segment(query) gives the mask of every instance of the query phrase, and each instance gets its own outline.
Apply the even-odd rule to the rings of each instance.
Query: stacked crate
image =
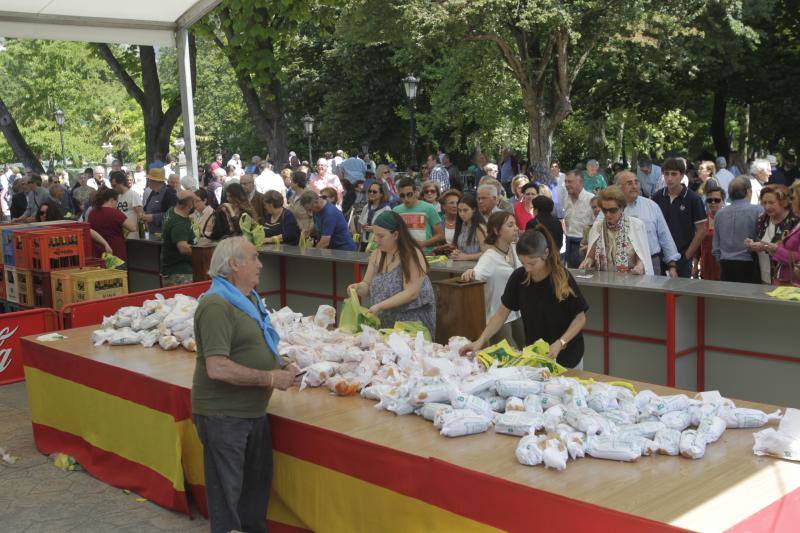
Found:
[[[72,297],[74,302],[79,302],[83,301],[107,298],[123,295],[128,293],[127,281],[127,272],[113,269],[99,269],[101,270],[87,271],[74,273],[70,276],[72,281]]]

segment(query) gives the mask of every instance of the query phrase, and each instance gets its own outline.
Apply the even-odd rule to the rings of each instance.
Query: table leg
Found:
[[[697,297],[697,308],[696,315],[697,325],[696,342],[697,346],[696,357],[696,387],[699,392],[705,389],[704,381],[705,375],[705,297]]]
[[[672,293],[665,293],[666,313],[666,342],[667,376],[666,385],[670,387],[675,387],[676,363],[676,296]]]
[[[603,317],[603,354],[604,358],[603,363],[603,373],[608,375],[610,371],[610,347],[609,324],[610,321],[609,316],[609,288],[603,288],[603,311],[602,309]]]
[[[332,273],[332,306],[336,309],[338,301],[337,284],[337,278],[336,263],[331,261]]]

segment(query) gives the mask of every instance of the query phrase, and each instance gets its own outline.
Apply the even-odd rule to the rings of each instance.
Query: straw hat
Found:
[[[147,178],[149,180],[160,182],[164,182],[166,181],[165,177],[165,173],[163,168],[152,168],[148,171]]]

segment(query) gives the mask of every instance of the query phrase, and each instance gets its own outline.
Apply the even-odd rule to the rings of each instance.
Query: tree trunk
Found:
[[[0,99],[0,129],[3,133],[15,156],[26,168],[30,168],[33,172],[44,173],[44,169],[38,158],[36,157],[20,131],[13,117],[1,97]]]
[[[531,118],[529,113],[529,145],[528,150],[530,158],[530,164],[544,167],[549,169],[552,154],[553,136],[553,130],[547,126],[547,120],[542,117]]]
[[[724,86],[715,89],[714,94],[711,124],[711,135],[717,155],[728,158],[730,153],[730,144],[726,129],[727,92]]]
[[[741,132],[738,149],[743,161],[747,161],[749,157],[748,151],[749,149],[748,143],[750,126],[750,103],[744,105]]]

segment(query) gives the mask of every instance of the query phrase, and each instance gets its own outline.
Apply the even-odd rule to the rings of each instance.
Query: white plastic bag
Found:
[[[568,453],[565,445],[558,438],[551,438],[546,441],[543,453],[543,461],[546,468],[552,468],[561,471],[566,470],[566,463],[568,459]]]
[[[490,420],[493,420],[495,414],[489,403],[485,400],[476,396],[462,393],[460,392],[455,392],[451,394],[450,401],[451,405],[457,410],[467,409],[481,415]]]
[[[505,412],[512,411],[525,411],[525,407],[522,399],[512,396],[506,399],[504,409]]]
[[[781,417],[780,409],[770,414],[764,412],[756,409],[742,408],[731,408],[723,407],[719,412],[719,416],[725,421],[728,428],[757,428],[762,426],[771,420],[779,420]]]
[[[698,433],[702,434],[705,438],[708,444],[715,442],[720,438],[726,429],[726,422],[721,418],[717,416],[711,416],[713,417],[708,417],[702,420],[697,429]]]
[[[524,465],[531,466],[540,465],[543,461],[543,447],[546,436],[541,436],[533,435],[526,435],[521,439],[517,445],[515,453],[518,462]]]
[[[522,411],[511,411],[499,416],[495,424],[495,432],[500,433],[518,436],[523,436],[542,428],[544,424],[544,418],[543,414],[529,413]]]
[[[528,395],[523,399],[524,410],[528,412],[539,413],[543,413],[543,408],[542,406],[541,397],[537,395]]]
[[[678,456],[680,451],[680,447],[681,431],[667,427],[660,430],[654,435],[654,441],[658,448],[658,453],[665,455]]]
[[[666,427],[682,431],[688,428],[691,424],[692,420],[692,416],[688,410],[686,411],[672,411],[664,414],[660,419],[661,421]]]
[[[519,397],[524,397],[531,394],[538,394],[542,392],[543,386],[543,382],[530,380],[498,380],[495,384],[495,388],[499,396],[506,397],[514,396]]]
[[[682,456],[692,459],[699,459],[704,457],[707,443],[704,435],[694,430],[686,430],[681,433],[679,448]]]
[[[596,436],[588,436],[586,443],[586,454],[599,459],[603,459],[619,461],[635,461],[642,455],[641,450],[642,444],[635,438],[620,438],[615,435],[600,435]]]
[[[456,437],[469,435],[486,432],[491,425],[491,420],[482,415],[478,414],[471,410],[467,409],[455,409],[442,415],[443,423],[440,432],[443,436],[450,437]]]

